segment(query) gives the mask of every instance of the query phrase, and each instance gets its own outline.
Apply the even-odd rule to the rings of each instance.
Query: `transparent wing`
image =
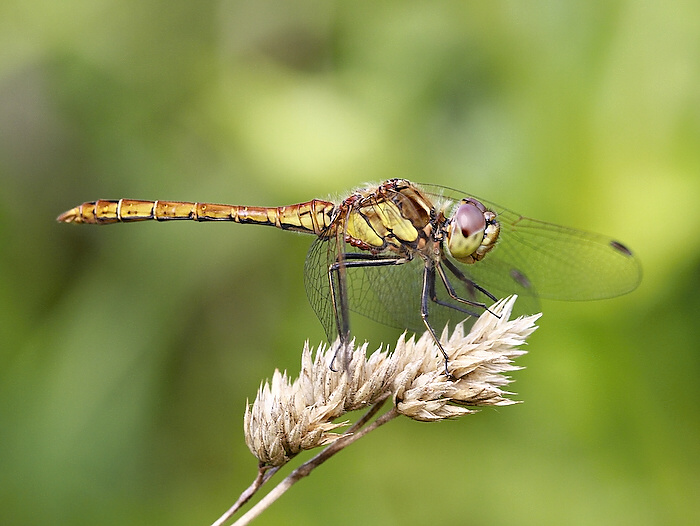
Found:
[[[350,267],[345,270],[345,293],[350,311],[358,313],[383,324],[404,329],[419,330],[425,329],[420,316],[420,298],[422,282],[423,262],[414,260],[405,264],[379,267]],[[305,286],[310,304],[323,326],[329,340],[335,339],[339,334],[328,272],[329,267],[337,261],[339,254],[358,254],[369,257],[368,253],[344,243],[339,236],[317,238],[310,248],[305,263]],[[390,258],[395,256],[389,252],[378,256]]]
[[[421,316],[422,286],[425,264],[422,258],[416,257],[404,264],[387,266],[350,267],[346,269],[346,293],[350,310],[383,324],[416,332],[421,332],[426,329]],[[324,327],[329,340],[335,339],[338,334],[328,272],[329,266],[335,262],[339,251],[367,255],[367,253],[341,242],[336,237],[318,238],[311,246],[305,264],[305,284],[310,304]],[[472,314],[480,315],[484,310],[476,306],[465,305],[451,298],[440,278],[436,275],[435,292],[440,303],[429,301],[429,322],[439,332],[449,322],[452,327],[459,322],[466,321],[467,327],[473,320]],[[493,302],[491,298],[474,288],[472,281],[480,284],[477,278],[470,273],[467,265],[462,265],[459,276],[444,267],[448,280],[459,297],[490,306]],[[498,297],[516,293],[524,296],[530,293],[530,298],[523,297],[517,302],[518,314],[538,312],[538,302],[529,289],[510,279],[507,286],[488,291]],[[392,258],[394,254],[387,252],[378,256]],[[500,272],[500,268],[496,265],[491,269]],[[455,266],[459,265],[455,260],[451,260]]]
[[[352,310],[384,324],[420,333],[426,329],[421,316],[422,287],[425,264],[422,258],[418,257],[405,264],[387,267],[365,267],[348,273]],[[428,300],[428,318],[431,325],[439,334],[448,322],[452,328],[458,322],[465,322],[468,327],[484,309],[476,305],[467,305],[452,299],[438,274],[435,278],[435,291],[437,302]],[[470,301],[490,306],[494,300],[473,286],[474,279],[464,271],[460,274],[469,281],[464,281],[443,266],[447,277],[457,296]],[[532,297],[519,303],[520,313],[533,313],[538,311],[536,298]],[[520,293],[520,290],[512,290],[508,293]]]
[[[560,226],[527,218],[481,198],[444,187],[420,185],[432,199],[433,205],[443,207],[447,216],[464,197],[474,197],[496,213],[501,227],[498,244],[480,262],[467,265],[443,255],[442,265],[448,280],[459,297],[488,305],[493,301],[478,288],[482,287],[496,298],[518,293],[517,314],[535,313],[539,310],[538,297],[563,300],[589,300],[613,297],[633,290],[641,281],[641,267],[637,258],[623,245],[609,237]],[[402,265],[346,268],[345,290],[350,310],[387,325],[419,332],[425,328],[421,318],[421,297],[425,262],[417,254],[412,260]],[[331,341],[338,335],[328,273],[329,266],[337,261],[338,255],[349,253],[367,254],[343,242],[342,234],[318,237],[311,247],[305,263],[305,285],[310,302]],[[440,278],[436,276],[435,287],[438,303],[429,302],[429,321],[438,333],[448,321],[452,324],[482,312],[481,308],[466,306],[450,298]],[[390,258],[396,255],[388,252],[376,256]]]
[[[527,218],[481,198],[455,190],[431,185],[421,185],[436,199],[443,198],[455,204],[465,197],[474,197],[496,213],[501,226],[498,244],[481,261],[471,265],[457,264],[481,285],[497,295],[520,289],[520,294],[526,293],[544,298],[562,300],[590,300],[608,298],[624,294],[636,288],[641,279],[641,266],[638,259],[623,245],[609,237]]]
[[[359,314],[386,325],[417,332],[426,330],[421,315],[421,304],[423,277],[425,262],[419,257],[403,264],[387,266],[350,267],[346,269],[346,292],[350,311]],[[346,244],[337,244],[334,238],[330,240],[317,239],[310,249],[305,266],[305,284],[310,303],[322,324],[329,339],[334,339],[338,335],[327,269],[335,261],[339,245],[347,253],[367,254]],[[429,319],[431,324],[439,333],[448,321],[452,325],[471,317],[462,309],[466,307],[451,299],[438,277],[436,281],[436,292],[438,299],[451,307],[433,302],[429,302]],[[470,288],[454,276],[450,276],[450,281],[460,296],[490,305],[493,301],[482,293]],[[475,315],[484,311],[477,307],[465,306]],[[391,259],[393,254],[388,253],[382,255]]]
[[[337,253],[337,238],[333,236],[329,238],[319,237],[311,245],[306,258],[304,268],[304,279],[307,296],[311,306],[322,325],[329,341],[333,341],[338,335],[338,331],[336,323],[328,273],[329,266],[335,261]]]

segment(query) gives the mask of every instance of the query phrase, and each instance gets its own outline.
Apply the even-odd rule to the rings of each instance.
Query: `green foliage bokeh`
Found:
[[[210,524],[255,477],[256,463],[242,440],[244,404],[276,367],[295,375],[304,339],[316,345],[324,335],[306,300],[301,269],[310,238],[268,229],[227,224],[155,223],[80,228],[54,223],[55,215],[85,200],[122,197],[278,205],[343,194],[364,182],[399,177],[464,189],[530,216],[616,236],[638,252],[646,273],[640,289],[625,297],[596,303],[543,303],[544,315],[513,386],[523,404],[435,425],[398,420],[358,442],[294,488],[260,518],[258,524],[690,524],[700,522],[700,360],[697,316],[700,311],[700,9],[694,2],[357,2],[125,1],[8,1],[0,5],[0,505],[6,524]],[[359,332],[375,347],[398,334],[358,322]]]

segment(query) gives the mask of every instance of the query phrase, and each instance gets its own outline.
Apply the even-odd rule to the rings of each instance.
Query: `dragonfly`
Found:
[[[228,221],[237,223],[263,225],[317,236],[310,248],[304,266],[305,289],[311,305],[322,324],[330,341],[338,337],[343,348],[350,342],[350,311],[355,312],[387,325],[418,332],[427,329],[444,357],[445,372],[448,376],[448,356],[434,328],[466,320],[471,322],[499,298],[514,294],[525,300],[523,309],[536,312],[539,298],[562,300],[594,300],[614,297],[633,291],[642,280],[639,260],[627,246],[609,237],[531,219],[465,192],[435,185],[413,183],[404,179],[393,179],[354,190],[339,202],[317,199],[287,206],[265,207],[174,201],[151,201],[126,199],[89,201],[61,214],[56,220],[65,223],[107,224],[154,220]]]

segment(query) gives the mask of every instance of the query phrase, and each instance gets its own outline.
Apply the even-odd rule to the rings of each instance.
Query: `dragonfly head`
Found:
[[[487,209],[481,202],[472,198],[465,198],[459,204],[448,222],[445,240],[445,246],[450,255],[459,261],[466,263],[473,263],[480,260],[493,246],[499,231],[498,224],[495,220],[495,214]]]

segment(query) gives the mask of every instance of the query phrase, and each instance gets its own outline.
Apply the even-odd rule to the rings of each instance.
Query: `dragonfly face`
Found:
[[[60,215],[58,221],[100,224],[149,220],[227,221],[264,225],[316,235],[306,259],[304,276],[307,294],[330,339],[350,340],[349,312],[354,311],[387,325],[417,331],[427,328],[442,348],[434,328],[476,316],[499,297],[517,293],[522,299],[519,304],[535,309],[537,297],[566,300],[587,300],[614,297],[635,289],[641,278],[641,266],[631,251],[621,243],[608,237],[529,219],[490,202],[452,189],[431,185],[417,185],[400,178],[354,191],[339,204],[319,199],[284,207],[258,207],[170,201],[104,200],[84,203]]]
[[[489,210],[478,200],[471,198],[467,198],[458,206],[449,222],[445,243],[445,247],[450,255],[457,260],[464,263],[474,263],[481,260],[494,246],[499,236],[500,226],[497,221],[495,213]]]

